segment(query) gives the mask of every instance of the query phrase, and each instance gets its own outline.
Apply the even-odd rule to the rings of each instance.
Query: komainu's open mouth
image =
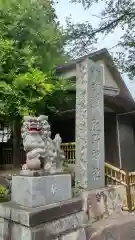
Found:
[[[30,127],[27,129],[31,132],[35,131],[33,132],[39,132],[40,130],[40,128],[36,127],[38,128],[34,127]]]
[[[28,127],[28,131],[33,132],[37,132],[41,131],[40,124],[38,122],[34,123],[36,122],[31,122],[33,123],[30,123]]]

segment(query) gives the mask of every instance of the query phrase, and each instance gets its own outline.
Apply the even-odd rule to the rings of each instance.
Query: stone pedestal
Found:
[[[82,229],[85,237],[84,223],[85,225],[88,220],[87,216],[82,209],[82,199],[71,199],[71,176],[68,174],[54,174],[56,175],[39,176],[33,177],[35,176],[12,176],[12,201],[6,203],[0,204],[0,240],[10,239],[13,240],[37,240],[41,239],[60,240],[65,240],[70,238],[80,240],[82,239]],[[74,237],[76,236],[81,236],[81,238]]]
[[[12,179],[12,202],[21,205],[25,207],[37,207],[46,205],[56,203],[70,199],[71,199],[71,178],[70,174],[60,174],[56,175],[51,175],[34,177],[22,176],[13,176]]]
[[[82,203],[81,199],[74,199],[66,201],[35,208],[30,208],[19,205],[12,202],[8,202],[6,203],[0,204],[0,240],[10,239],[13,240],[39,240],[43,239],[58,240],[67,240],[67,233],[73,233],[74,237],[74,232],[80,229],[87,220],[82,209]],[[72,236],[71,240],[74,239]],[[79,238],[78,240],[83,240]]]

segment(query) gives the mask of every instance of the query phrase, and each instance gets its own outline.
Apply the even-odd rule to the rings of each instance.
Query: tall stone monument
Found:
[[[85,59],[78,63],[76,67],[77,69],[76,84],[76,185],[81,188],[90,190],[99,188],[104,187],[104,106],[103,83],[103,74],[102,67],[96,63],[95,63],[88,59]]]

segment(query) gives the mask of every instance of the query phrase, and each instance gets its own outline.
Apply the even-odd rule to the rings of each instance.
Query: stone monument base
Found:
[[[78,233],[76,234],[80,236],[80,232],[87,218],[82,210],[82,203],[81,199],[72,199],[66,201],[35,208],[29,208],[21,206],[12,202],[0,203],[0,240],[10,239],[11,240],[38,240],[45,239],[56,240],[58,239],[65,240],[69,239],[68,233],[73,234],[71,239],[75,239],[81,240],[85,238],[74,238],[74,233]]]
[[[11,198],[14,203],[21,205],[25,207],[37,207],[46,205],[56,203],[70,199],[71,199],[72,196],[71,191],[71,178],[70,174],[54,174],[56,175],[36,176],[37,177],[31,176],[13,176],[12,179],[12,196]]]

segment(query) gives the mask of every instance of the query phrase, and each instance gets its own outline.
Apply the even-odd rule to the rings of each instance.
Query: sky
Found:
[[[65,22],[66,18],[71,16],[73,23],[81,22],[79,23],[87,21],[91,22],[91,23],[93,27],[97,27],[100,20],[98,17],[98,16],[100,12],[104,7],[104,4],[102,3],[95,4],[88,10],[84,10],[84,9],[81,4],[74,4],[69,2],[69,0],[60,0],[58,4],[56,4],[56,12],[61,24],[61,25],[65,26],[66,23]],[[109,52],[110,51],[114,53],[119,50],[113,46],[117,45],[118,42],[122,34],[122,30],[118,28],[113,34],[109,34],[106,38],[100,37],[96,46],[97,50],[104,48],[107,48]],[[135,83],[130,82],[130,81],[126,75],[123,75],[123,78],[133,97],[135,97]]]

